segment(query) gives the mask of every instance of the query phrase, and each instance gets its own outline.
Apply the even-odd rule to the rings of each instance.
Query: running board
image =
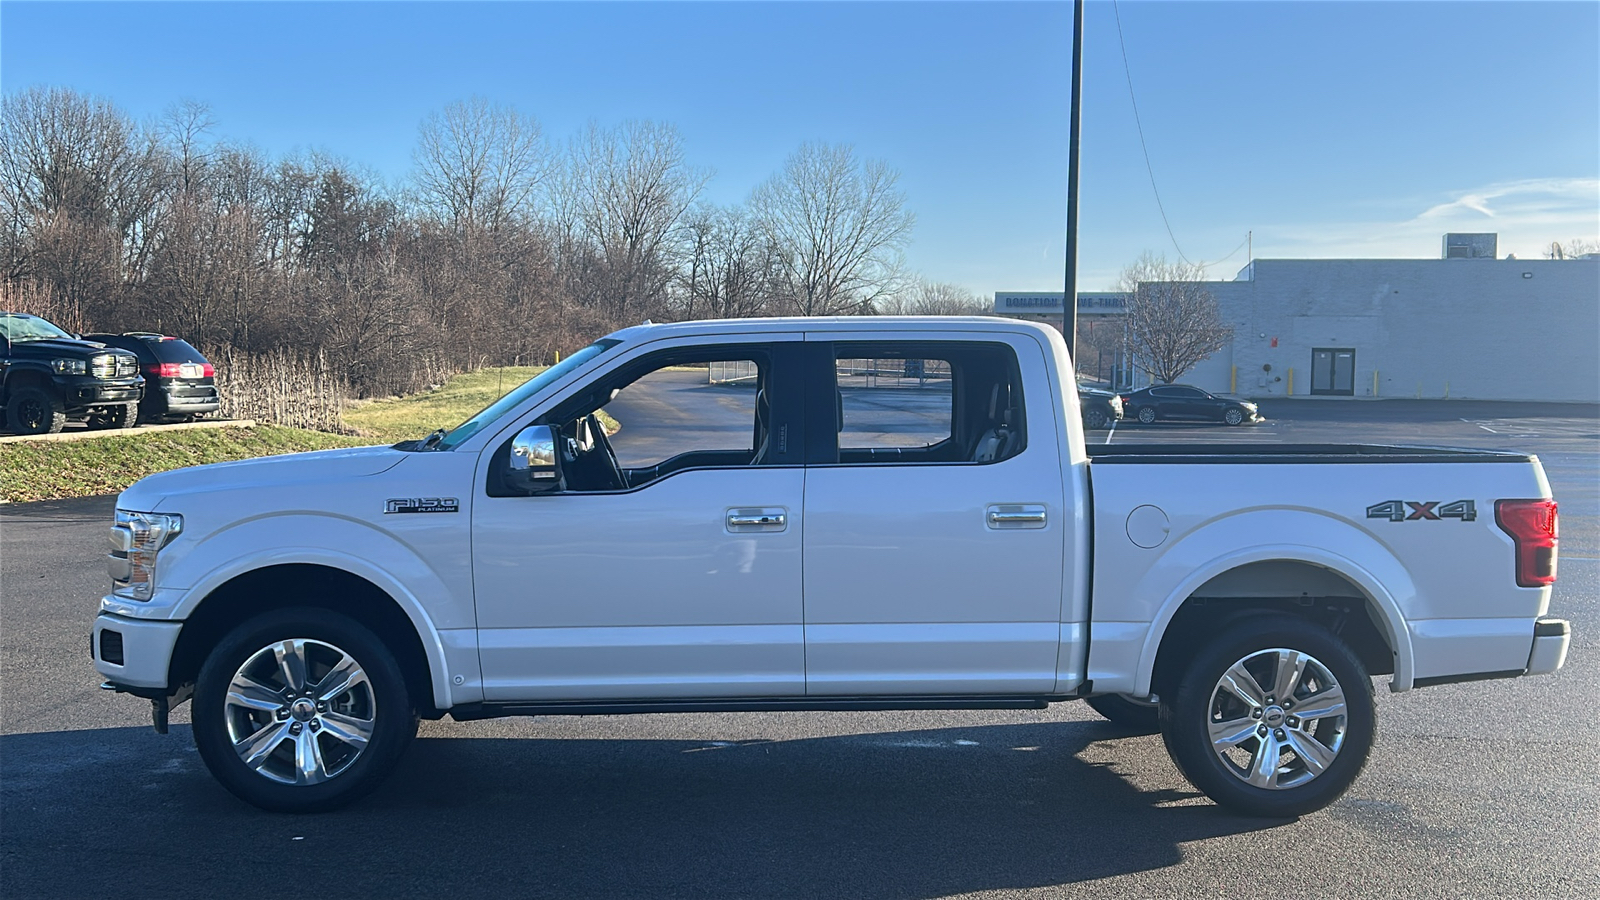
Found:
[[[476,703],[453,707],[448,712],[453,719],[462,721],[514,716],[583,715],[619,715],[649,713],[810,711],[881,711],[1005,709],[1045,709],[1051,703],[1079,699],[1080,693],[1062,695],[847,697],[711,698],[586,701],[531,701]]]

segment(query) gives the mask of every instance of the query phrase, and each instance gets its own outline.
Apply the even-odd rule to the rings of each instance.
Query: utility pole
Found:
[[[1076,350],[1076,330],[1077,308],[1076,297],[1078,230],[1082,60],[1082,41],[1084,10],[1084,0],[1075,0],[1071,67],[1067,216],[1066,223],[1065,269],[1063,303],[1063,330],[1075,370],[1077,365]]]

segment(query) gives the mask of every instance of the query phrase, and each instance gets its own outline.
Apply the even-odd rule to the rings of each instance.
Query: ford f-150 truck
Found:
[[[184,469],[147,477],[120,495],[111,532],[111,593],[103,599],[90,644],[106,687],[150,699],[158,732],[171,706],[191,699],[194,740],[210,771],[234,794],[267,810],[333,808],[370,790],[392,769],[422,718],[695,711],[1033,708],[1080,698],[1133,728],[1158,728],[1181,773],[1218,803],[1253,815],[1297,815],[1329,805],[1357,778],[1374,740],[1373,676],[1388,675],[1390,690],[1552,672],[1565,662],[1569,625],[1546,615],[1557,568],[1556,506],[1537,458],[1515,453],[1371,446],[1103,446],[1087,452],[1066,345],[1053,329],[990,318],[834,318],[648,324],[620,331],[564,359],[455,428],[390,447],[327,451]]]

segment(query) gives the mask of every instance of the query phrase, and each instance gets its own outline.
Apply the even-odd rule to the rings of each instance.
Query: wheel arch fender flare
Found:
[[[289,565],[312,565],[341,571],[364,580],[388,596],[408,619],[419,638],[428,668],[428,678],[435,706],[442,710],[465,699],[453,697],[449,659],[441,632],[414,591],[388,569],[362,556],[324,547],[286,546],[233,557],[206,572],[187,590],[183,599],[174,610],[175,618],[187,619],[220,588],[239,577],[265,568]],[[425,587],[442,592],[447,588],[436,579]]]
[[[1168,626],[1184,603],[1211,579],[1242,566],[1259,562],[1297,562],[1323,567],[1341,576],[1360,589],[1379,614],[1379,624],[1393,651],[1395,667],[1390,689],[1395,692],[1410,690],[1413,682],[1413,651],[1409,629],[1394,591],[1369,569],[1347,556],[1327,549],[1299,544],[1265,544],[1244,548],[1216,558],[1194,570],[1167,594],[1145,637],[1135,681],[1135,695],[1147,696],[1151,688],[1157,655]],[[1394,586],[1410,588],[1410,578],[1404,575],[1404,567],[1386,550],[1368,539],[1371,549],[1382,554],[1392,577],[1397,572],[1405,584]]]

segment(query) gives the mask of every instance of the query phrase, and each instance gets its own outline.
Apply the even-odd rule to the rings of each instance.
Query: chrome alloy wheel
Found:
[[[1343,690],[1326,665],[1308,654],[1283,647],[1258,651],[1234,663],[1214,686],[1209,705],[1209,734],[1214,752],[1231,774],[1253,787],[1276,790],[1298,787],[1317,777],[1331,765],[1345,742],[1348,712]]]
[[[366,673],[353,657],[330,643],[307,639],[289,639],[262,648],[247,659],[230,681],[224,705],[224,717],[232,747],[246,766],[267,778],[284,784],[305,785],[328,781],[348,769],[361,755],[374,733],[377,701]]]

